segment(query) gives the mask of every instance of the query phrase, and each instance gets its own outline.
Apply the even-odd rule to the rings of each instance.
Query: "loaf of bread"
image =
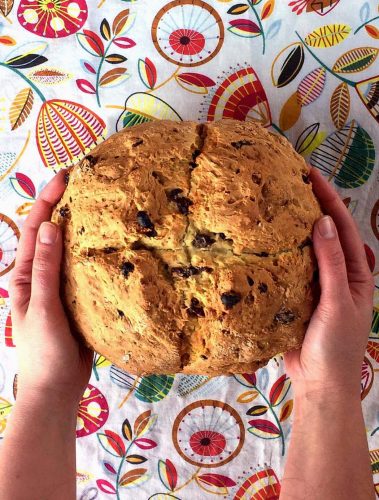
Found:
[[[62,227],[64,235],[63,287],[62,294],[73,331],[84,339],[86,343],[120,368],[135,374],[170,373],[204,374],[213,375],[254,371],[275,355],[300,347],[316,300],[316,268],[311,242],[312,227],[321,212],[308,179],[308,169],[305,162],[285,139],[268,131],[255,122],[228,121],[209,123],[157,121],[126,129],[112,136],[96,148],[67,175],[68,187],[54,214],[54,220]]]

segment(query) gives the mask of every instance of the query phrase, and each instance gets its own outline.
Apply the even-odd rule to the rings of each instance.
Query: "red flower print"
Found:
[[[106,423],[109,415],[109,409],[107,400],[104,395],[94,386],[89,383],[82,397],[78,411],[76,437],[78,438],[87,436],[96,432]]]
[[[214,456],[218,455],[224,451],[226,445],[226,441],[223,435],[217,432],[213,431],[206,430],[204,431],[198,431],[193,434],[190,438],[190,445],[194,452],[202,456]]]
[[[206,468],[214,468],[219,467],[229,462],[240,453],[245,437],[245,430],[240,416],[236,410],[224,402],[213,400],[202,400],[190,404],[181,411],[176,418],[173,425],[172,436],[175,449],[184,460],[190,464]]]
[[[214,58],[221,48],[224,40],[224,28],[221,18],[214,8],[201,0],[174,0],[166,5],[158,12],[153,21],[151,35],[154,44],[159,53],[167,60],[180,66],[191,67],[204,64]]]
[[[59,38],[68,36],[77,32],[84,24],[87,18],[88,12],[86,0],[22,0],[19,6],[17,16],[22,26],[29,31],[43,37],[52,38]]]
[[[169,37],[169,42],[174,51],[180,54],[184,54],[191,55],[197,54],[203,50],[205,45],[205,38],[203,34],[197,31],[190,29],[178,29],[171,33]]]

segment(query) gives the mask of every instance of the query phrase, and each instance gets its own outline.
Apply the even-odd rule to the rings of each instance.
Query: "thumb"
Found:
[[[51,305],[55,300],[59,300],[60,276],[60,270],[62,254],[62,237],[60,229],[54,224],[50,222],[43,222],[40,226],[37,239],[32,271],[31,304],[36,307],[40,307],[45,308]]]
[[[317,221],[314,229],[313,236],[314,248],[319,268],[321,291],[321,297],[320,304],[329,307],[341,302],[341,298],[345,298],[350,295],[345,259],[343,251],[335,224],[330,216],[325,216]]]

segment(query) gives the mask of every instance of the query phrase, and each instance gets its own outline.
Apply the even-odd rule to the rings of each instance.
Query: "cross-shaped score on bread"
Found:
[[[308,169],[304,161],[284,138],[270,133],[258,123],[227,120],[211,123],[157,121],[123,130],[100,145],[70,172],[67,189],[55,213],[55,220],[63,229],[65,245],[63,269],[65,305],[74,326],[88,344],[118,366],[136,374],[184,372],[214,375],[228,373],[249,372],[264,364],[276,354],[300,347],[315,304],[316,290],[314,279],[316,266],[310,239],[313,225],[321,212],[308,179]]]

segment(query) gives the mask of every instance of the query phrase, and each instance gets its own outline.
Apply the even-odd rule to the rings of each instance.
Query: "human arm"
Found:
[[[285,357],[286,369],[293,383],[295,414],[280,500],[337,500],[341,499],[370,500],[375,498],[364,422],[362,414],[360,391],[361,369],[369,332],[372,312],[373,280],[368,267],[363,246],[356,225],[342,201],[317,170],[312,169],[310,175],[314,191],[324,211],[330,217],[321,219],[315,226],[313,235],[314,247],[319,266],[321,293],[320,301],[309,325],[301,350],[288,353]]]
[[[72,335],[59,297],[60,267],[62,252],[62,236],[58,227],[49,223],[53,208],[64,192],[64,172],[60,172],[46,187],[36,202],[23,228],[11,282],[11,302],[13,326],[19,364],[17,401],[8,423],[0,451],[0,499],[5,500],[47,500],[52,498],[66,500],[75,499],[75,433],[77,409],[90,375],[92,359],[92,353],[78,344]]]

